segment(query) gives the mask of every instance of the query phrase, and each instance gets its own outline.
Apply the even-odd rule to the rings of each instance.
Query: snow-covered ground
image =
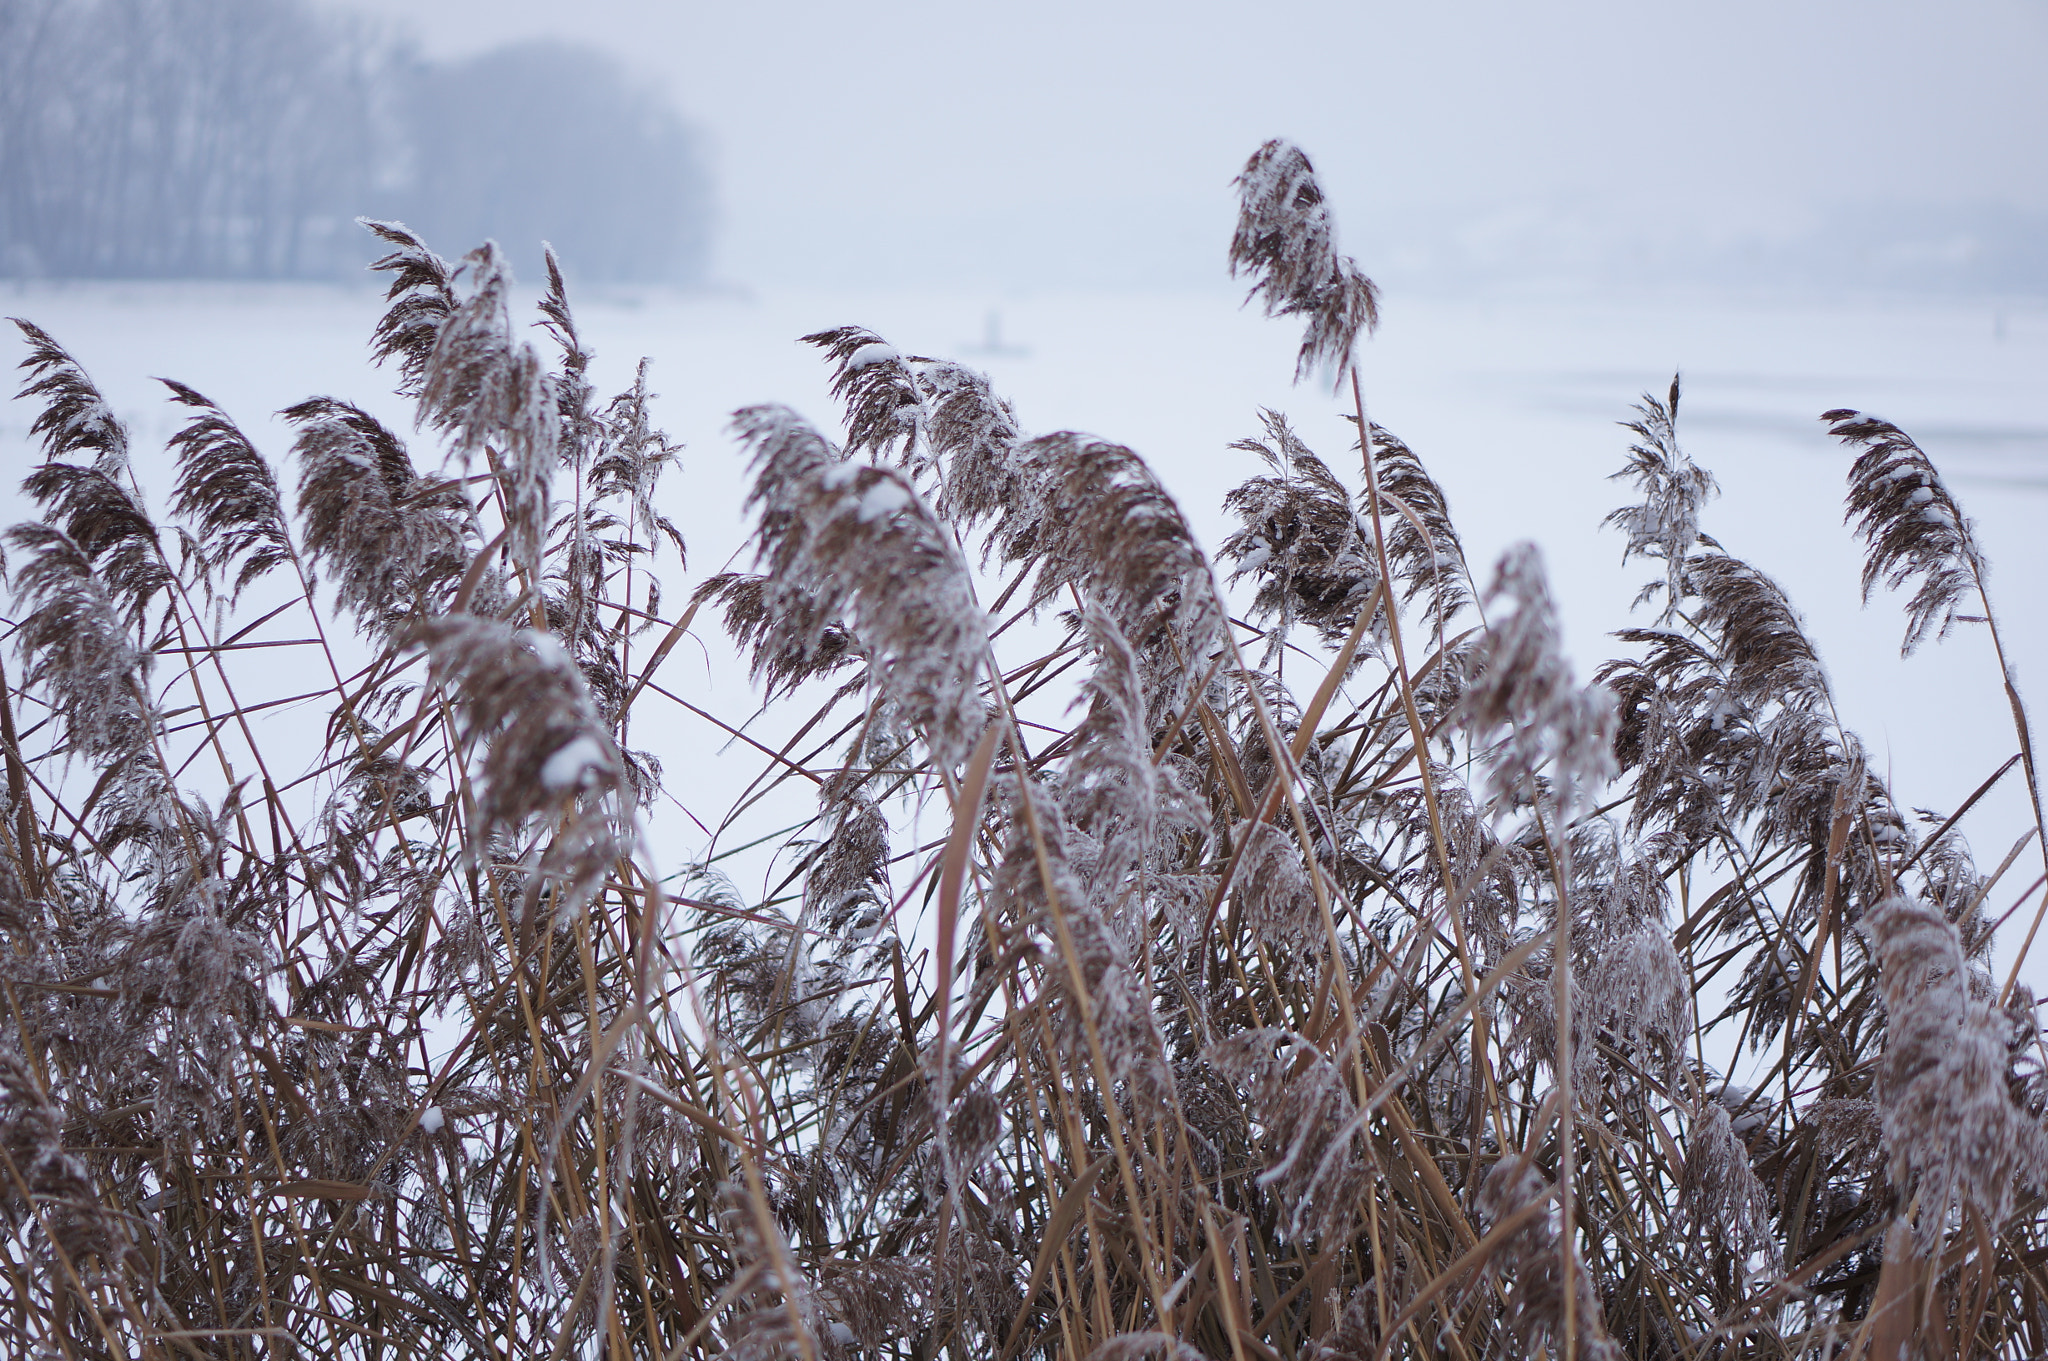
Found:
[[[1626,489],[1603,480],[1623,464],[1629,403],[1684,370],[1681,429],[1691,456],[1717,473],[1724,495],[1707,513],[1707,530],[1778,578],[1803,610],[1830,666],[1846,724],[1861,732],[1903,802],[1947,813],[2017,747],[1986,639],[1974,626],[1902,663],[1897,602],[1858,603],[1858,546],[1840,520],[1846,453],[1824,437],[1817,414],[1836,405],[1873,410],[1913,432],[1948,473],[1990,552],[1996,601],[2027,696],[2048,720],[2048,535],[2048,306],[1920,300],[1828,305],[1697,297],[1434,299],[1393,296],[1364,364],[1373,418],[1409,441],[1445,485],[1477,571],[1518,538],[1543,546],[1582,674],[1605,656],[1606,632],[1624,624],[1644,567],[1620,567],[1620,539],[1599,524]],[[1131,445],[1157,468],[1211,544],[1222,536],[1221,495],[1251,470],[1227,445],[1257,431],[1260,406],[1282,408],[1335,468],[1350,469],[1340,404],[1316,385],[1292,386],[1294,328],[1239,311],[1232,293],[1018,296],[774,294],[752,299],[613,294],[578,301],[601,391],[626,386],[639,355],[651,355],[662,423],[688,446],[665,503],[690,542],[689,572],[668,571],[673,600],[741,547],[743,470],[723,427],[736,406],[780,400],[831,427],[825,368],[799,334],[849,322],[874,328],[907,352],[947,355],[988,369],[1029,430],[1081,429]],[[78,355],[133,427],[142,481],[160,499],[170,481],[161,443],[179,422],[149,376],[177,377],[218,401],[276,458],[288,439],[269,413],[313,393],[347,397],[405,429],[410,413],[366,356],[380,298],[364,288],[93,284],[0,288],[0,311],[36,320]],[[682,710],[669,732],[635,732],[695,794],[737,787],[759,764]],[[685,648],[669,660],[666,682],[735,722],[752,710],[739,674]],[[2016,772],[1964,824],[1982,865],[1995,865],[2030,821]],[[0,446],[15,481],[31,462],[25,405],[0,405]],[[655,842],[665,870],[703,851],[703,836],[673,814]],[[1992,899],[2000,912],[2036,877],[2024,857]],[[999,309],[1004,349],[983,349],[990,311]],[[2024,972],[2048,991],[2048,943]],[[2032,907],[2003,941],[2016,946]]]

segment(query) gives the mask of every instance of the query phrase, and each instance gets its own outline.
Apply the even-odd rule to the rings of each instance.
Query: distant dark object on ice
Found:
[[[525,277],[540,278],[540,241],[550,240],[587,280],[691,283],[701,277],[710,197],[694,135],[663,96],[594,51],[553,43],[527,43],[448,63],[432,63],[367,27],[292,0],[0,0],[0,277],[139,278],[328,278],[355,275],[365,263],[356,216],[404,219],[437,240],[499,239]]]
[[[964,352],[986,357],[1024,357],[1030,355],[1030,348],[1005,339],[1002,333],[1002,320],[1000,310],[991,308],[986,314],[983,338],[977,342],[962,342],[959,348]]]

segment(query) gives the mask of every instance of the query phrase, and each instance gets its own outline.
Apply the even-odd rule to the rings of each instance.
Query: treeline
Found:
[[[446,242],[498,238],[529,278],[538,274],[540,240],[552,241],[587,279],[689,282],[702,274],[709,194],[691,130],[666,101],[598,52],[552,43],[521,44],[455,62],[429,62],[376,28],[315,9],[303,0],[0,0],[0,277],[321,278],[361,270],[364,250],[354,217],[399,218]]]

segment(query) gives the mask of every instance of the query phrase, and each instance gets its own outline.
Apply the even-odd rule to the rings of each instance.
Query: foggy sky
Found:
[[[1227,183],[1250,150],[1269,135],[1293,137],[1317,160],[1350,248],[1370,270],[1424,265],[1452,249],[1463,262],[1537,253],[1677,261],[1733,241],[1787,239],[1832,224],[1996,206],[2048,213],[2048,0],[1720,0],[1710,5],[1618,0],[1219,4],[1196,0],[1034,0],[1027,4],[619,0],[345,0],[345,7],[398,17],[438,56],[542,34],[598,43],[661,80],[706,136],[719,197],[716,273],[745,285],[1176,284],[1217,280],[1232,213]]]

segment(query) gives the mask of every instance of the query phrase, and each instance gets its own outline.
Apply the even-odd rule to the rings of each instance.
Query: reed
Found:
[[[189,386],[167,505],[145,503],[123,427],[59,341],[20,321],[41,462],[25,483],[41,514],[6,537],[12,606],[0,708],[0,999],[0,1335],[14,1354],[61,1357],[1230,1358],[2016,1358],[2047,1353],[2045,1057],[2031,995],[1989,976],[1990,923],[2031,901],[1976,867],[1952,817],[1924,836],[1837,717],[1822,661],[1782,589],[1704,529],[1715,480],[1682,452],[1678,382],[1626,420],[1633,501],[1609,517],[1647,568],[1646,620],[1583,685],[1565,661],[1541,555],[1525,544],[1475,576],[1423,456],[1369,420],[1352,360],[1380,299],[1335,236],[1308,158],[1273,142],[1247,164],[1233,261],[1268,310],[1304,323],[1300,367],[1350,384],[1356,478],[1267,411],[1214,561],[1156,474],[1128,447],[1070,430],[1032,435],[981,375],[850,326],[814,334],[845,408],[843,440],[769,404],[736,413],[756,561],[664,593],[687,563],[660,482],[681,451],[653,425],[647,374],[604,401],[553,257],[540,313],[551,354],[524,340],[495,246],[450,263],[401,226],[379,223],[391,305],[373,340],[419,413],[411,442],[347,403],[315,396],[287,410],[296,443],[278,464]],[[793,739],[763,758],[748,801],[800,791],[816,812],[770,844],[782,881],[748,896],[709,863],[662,883],[646,868],[644,809],[673,798],[708,828],[730,821],[632,743],[688,685],[663,667],[685,636],[734,650]],[[1839,410],[1825,418],[1856,449],[1848,507],[1871,551],[1864,586],[1911,587],[1908,647],[1992,619],[1983,554],[1928,456],[1895,426]],[[265,716],[288,701],[323,717],[317,754],[285,754]]]

